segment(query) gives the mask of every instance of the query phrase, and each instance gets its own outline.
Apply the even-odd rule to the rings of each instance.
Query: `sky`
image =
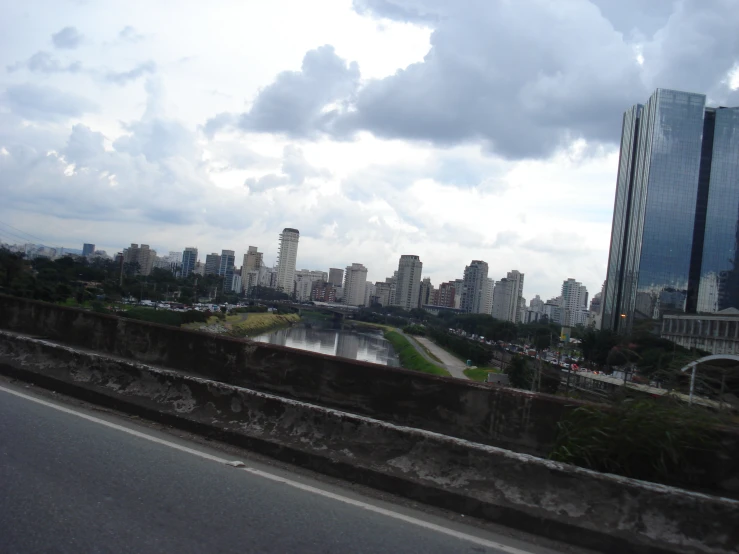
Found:
[[[372,282],[392,275],[401,254],[418,254],[433,285],[460,277],[470,260],[484,260],[496,281],[515,268],[525,274],[525,298],[558,296],[563,279],[576,278],[594,295],[605,279],[623,112],[659,87],[705,93],[710,105],[739,105],[739,0],[323,0],[159,1],[30,0],[4,3],[0,20],[0,242],[31,235],[46,244],[79,248],[88,241],[112,255],[132,243],[147,243],[161,254],[196,245],[203,261],[207,253],[235,249],[238,261],[250,244],[259,247],[269,265],[276,261],[279,234],[285,226],[301,230],[297,268],[326,270],[362,262]]]

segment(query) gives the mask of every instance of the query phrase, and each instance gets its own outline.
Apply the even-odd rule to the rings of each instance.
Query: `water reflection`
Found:
[[[256,341],[285,346],[320,353],[397,367],[399,363],[396,355],[390,343],[378,332],[364,331],[360,332],[323,328],[307,327],[300,325],[267,333],[253,338]]]

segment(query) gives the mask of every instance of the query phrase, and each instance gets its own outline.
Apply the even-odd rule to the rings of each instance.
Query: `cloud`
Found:
[[[418,0],[354,0],[354,10],[365,16],[431,27],[430,48],[424,59],[383,78],[360,81],[358,66],[339,57],[330,45],[307,52],[301,71],[284,71],[257,95],[250,110],[244,114],[222,113],[209,120],[203,128],[210,137],[218,129],[232,127],[250,131],[282,133],[292,137],[328,136],[343,140],[365,130],[380,138],[418,141],[446,148],[463,143],[480,144],[485,151],[510,159],[542,159],[583,138],[591,145],[617,145],[622,113],[633,103],[644,102],[655,87],[705,91],[717,103],[739,102],[739,92],[729,88],[726,76],[739,65],[739,14],[733,1],[723,0],[710,4],[696,0],[670,1],[612,3],[602,0],[557,3],[537,0],[515,2]]]
[[[97,111],[97,105],[83,97],[63,92],[51,86],[44,86],[28,83],[9,86],[3,96],[4,103],[9,107],[12,112],[28,120],[45,121],[55,121],[80,116],[84,114]]]
[[[67,161],[81,167],[87,165],[105,155],[104,140],[103,134],[98,132],[94,132],[87,126],[80,124],[73,125],[72,131],[67,141],[66,147],[61,151]]]
[[[331,174],[327,169],[313,167],[306,159],[302,150],[294,145],[289,144],[284,147],[280,174],[271,173],[258,177],[248,177],[243,184],[253,193],[257,193],[283,186],[296,186],[303,185],[309,179],[315,178],[324,180],[330,178]]]
[[[83,35],[74,27],[68,26],[60,30],[59,32],[52,34],[52,41],[55,47],[59,49],[75,49],[80,45],[83,39]]]
[[[332,46],[326,45],[305,53],[300,71],[286,71],[279,73],[275,80],[258,94],[248,112],[239,115],[222,113],[209,120],[204,127],[205,133],[211,135],[220,128],[235,125],[245,131],[281,133],[293,137],[310,137],[328,126],[342,110],[341,104],[346,103],[357,89],[360,75],[358,65],[354,62],[348,63],[339,57]]]
[[[118,35],[119,39],[126,42],[135,43],[142,41],[146,37],[137,31],[133,26],[127,25],[120,31]]]
[[[14,72],[19,70],[25,68],[32,72],[49,74],[66,72],[71,73],[77,73],[82,70],[82,66],[80,62],[74,62],[65,65],[51,54],[44,51],[40,51],[33,54],[27,61],[20,61],[6,67],[9,72]]]
[[[131,70],[125,71],[108,71],[103,74],[103,79],[106,81],[123,86],[148,74],[154,74],[156,71],[156,64],[150,60],[139,64]]]

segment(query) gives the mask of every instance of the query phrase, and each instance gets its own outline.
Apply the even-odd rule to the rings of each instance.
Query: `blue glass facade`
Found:
[[[662,89],[658,89],[644,107],[635,106],[625,113],[608,270],[604,300],[603,327],[629,333],[636,319],[659,318],[666,313],[694,311],[698,302],[702,260],[713,248],[708,246],[713,228],[712,216],[707,213],[714,184],[717,147],[713,146],[714,110],[705,109],[705,95]],[[727,137],[718,142],[726,143],[726,163],[736,168],[738,152]],[[734,209],[731,249],[735,249],[738,196]]]
[[[710,184],[707,195],[706,218],[697,306],[698,312],[713,312],[728,308],[739,308],[739,265],[737,261],[737,250],[739,246],[739,108],[719,108],[711,111],[715,119],[710,168]]]
[[[198,255],[198,252],[196,248],[188,247],[183,251],[181,276],[184,278],[188,277],[194,270]]]
[[[620,317],[624,265],[623,261],[626,255],[626,248],[630,217],[631,199],[640,123],[643,105],[635,105],[624,113],[617,182],[612,229],[612,234],[603,303],[603,317],[604,325],[608,328],[617,328]]]

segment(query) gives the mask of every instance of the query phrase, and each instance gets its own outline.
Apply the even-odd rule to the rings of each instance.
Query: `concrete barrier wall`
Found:
[[[327,473],[444,507],[607,552],[669,552],[722,553],[736,552],[739,544],[739,502],[598,473],[423,430],[415,429],[191,376],[25,336],[0,331],[0,371],[39,382],[58,391],[101,402],[201,432]]]
[[[48,338],[63,343],[127,358],[148,364],[166,367],[221,381],[388,421],[533,454],[547,455],[556,435],[558,422],[566,411],[580,402],[425,374],[266,344],[217,336],[13,297],[0,295],[0,328]]]

